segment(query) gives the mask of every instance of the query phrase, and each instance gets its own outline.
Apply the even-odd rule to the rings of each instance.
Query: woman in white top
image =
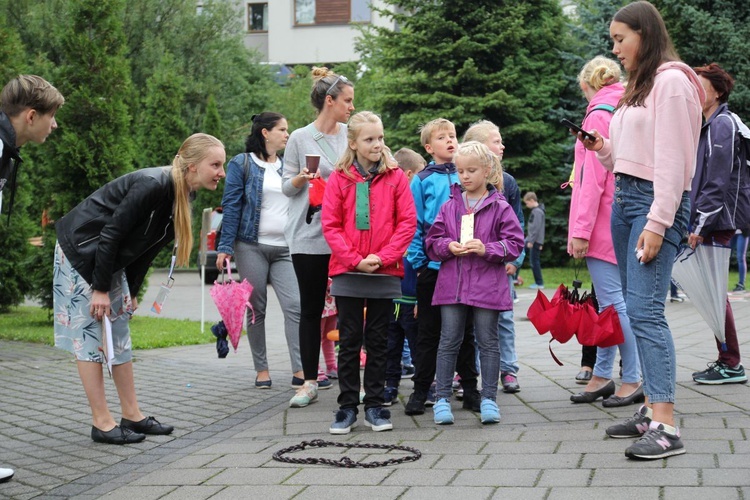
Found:
[[[283,311],[285,331],[293,373],[292,386],[301,386],[303,382],[298,333],[300,313],[299,291],[284,231],[288,213],[289,200],[282,192],[283,163],[277,152],[285,147],[289,137],[287,122],[283,114],[264,112],[252,117],[252,130],[246,141],[246,153],[235,156],[227,165],[227,179],[222,201],[223,219],[216,265],[220,269],[224,268],[225,260],[234,256],[240,276],[248,281],[254,289],[249,299],[254,311],[248,311],[248,336],[256,372],[255,387],[268,390],[272,385],[266,352],[265,323],[268,282],[272,285]]]

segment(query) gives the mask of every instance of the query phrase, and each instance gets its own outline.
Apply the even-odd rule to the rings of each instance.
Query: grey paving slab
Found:
[[[495,426],[482,426],[476,416],[453,401],[456,426],[435,426],[431,410],[412,418],[403,414],[403,403],[411,392],[411,380],[401,380],[401,402],[391,407],[394,431],[376,434],[362,425],[348,436],[330,436],[327,431],[336,406],[337,387],[320,393],[319,401],[304,410],[288,408],[290,369],[279,308],[271,292],[266,325],[273,389],[256,391],[249,348],[245,340],[225,360],[217,359],[213,344],[135,352],[135,377],[142,409],[177,427],[172,436],[150,437],[140,444],[117,447],[100,446],[89,439],[90,418],[75,366],[67,354],[47,346],[0,341],[0,381],[12,380],[0,394],[0,465],[16,468],[16,478],[0,486],[0,498],[24,498],[222,499],[227,498],[300,499],[329,497],[333,488],[342,498],[426,499],[576,499],[580,498],[635,499],[750,498],[750,385],[699,386],[689,376],[715,358],[715,343],[690,301],[666,306],[678,354],[676,417],[689,453],[683,456],[649,462],[628,461],[622,452],[633,441],[606,439],[604,428],[633,414],[635,407],[605,409],[598,404],[571,405],[568,396],[583,389],[573,381],[581,349],[573,342],[552,347],[565,366],[557,366],[548,355],[548,336],[539,336],[524,316],[534,294],[522,289],[516,311],[517,348],[521,365],[521,393],[497,395],[503,421]],[[272,459],[274,452],[313,438],[348,443],[398,444],[418,448],[423,458],[407,464],[373,469],[335,469],[320,465],[285,464]],[[171,316],[199,319],[200,289],[198,277],[181,275]],[[298,457],[347,457],[369,461],[394,456],[379,450],[325,448],[296,453]],[[750,348],[746,332],[750,325],[750,300],[732,300],[743,350]],[[113,384],[105,381],[113,414],[118,415],[119,407]],[[207,328],[218,317],[207,298]]]

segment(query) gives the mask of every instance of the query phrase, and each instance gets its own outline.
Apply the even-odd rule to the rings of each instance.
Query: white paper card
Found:
[[[461,221],[460,239],[459,244],[464,245],[470,240],[474,239],[474,213],[470,213],[462,216]]]
[[[103,319],[102,332],[102,345],[104,353],[104,361],[107,367],[110,377],[112,376],[112,364],[114,356],[114,351],[112,335],[112,326],[109,317],[105,315]]]

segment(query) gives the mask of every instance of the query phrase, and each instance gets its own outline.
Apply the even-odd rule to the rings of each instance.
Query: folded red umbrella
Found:
[[[609,347],[618,345],[624,342],[624,337],[618,313],[612,304],[598,314],[593,334],[593,345],[600,347]]]

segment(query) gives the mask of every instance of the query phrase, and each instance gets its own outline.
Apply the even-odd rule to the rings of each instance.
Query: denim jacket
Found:
[[[221,235],[217,251],[221,253],[234,254],[234,241],[238,240],[246,243],[257,244],[258,240],[265,169],[254,161],[249,153],[244,153],[234,157],[227,165],[227,173],[222,201],[223,218]],[[245,177],[245,163],[246,157],[248,162],[247,179]],[[281,175],[283,166],[277,171]]]

